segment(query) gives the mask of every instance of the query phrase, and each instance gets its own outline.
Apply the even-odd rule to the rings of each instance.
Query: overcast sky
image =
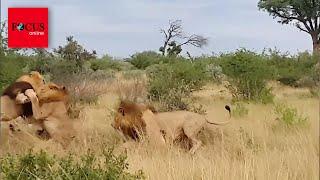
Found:
[[[49,7],[49,48],[53,48],[65,43],[65,37],[71,35],[88,49],[96,49],[99,55],[107,53],[113,56],[120,57],[127,57],[136,52],[140,52],[146,50],[158,50],[162,43],[163,38],[160,32],[160,28],[167,27],[169,20],[182,19],[185,32],[199,34],[209,38],[209,45],[200,49],[190,47],[188,50],[193,55],[209,54],[221,52],[233,51],[238,48],[243,47],[260,52],[264,48],[272,48],[276,47],[284,52],[287,51],[294,53],[307,50],[311,51],[312,47],[312,43],[308,34],[301,32],[296,28],[291,25],[283,25],[279,24],[266,13],[258,10],[257,5],[258,0],[146,0],[43,0],[2,0],[1,9],[1,19],[7,19],[7,7]]]

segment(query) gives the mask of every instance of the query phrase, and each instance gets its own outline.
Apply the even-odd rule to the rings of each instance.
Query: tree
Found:
[[[7,49],[8,40],[7,35],[6,21],[2,22],[1,21],[0,34],[0,55],[3,55],[1,56],[5,55],[5,52]]]
[[[208,39],[203,37],[204,36],[194,34],[190,35],[185,35],[183,31],[182,22],[181,20],[176,20],[174,21],[169,21],[169,25],[168,29],[161,29],[161,33],[164,34],[164,42],[163,46],[160,47],[159,50],[162,54],[163,55],[167,55],[171,56],[180,54],[182,50],[182,46],[187,45],[192,45],[192,46],[200,48],[208,44]]]
[[[9,54],[14,54],[18,53],[22,54],[28,49],[24,48],[18,48],[20,49],[14,48],[8,48],[8,25],[7,20],[3,20],[5,21],[0,22],[0,56],[5,56]]]
[[[77,41],[73,39],[73,36],[66,37],[67,43],[64,47],[60,46],[56,49],[54,49],[54,52],[61,56],[64,59],[71,61],[75,61],[77,65],[77,66],[81,67],[84,61],[97,58],[96,57],[96,51],[94,50],[91,52],[90,52],[82,47],[83,46],[79,45]]]
[[[279,18],[278,22],[284,24],[288,24],[290,23],[295,25],[298,29],[311,35],[313,43],[313,48],[314,52],[320,52],[320,0],[260,0],[258,4],[259,9],[266,11],[275,18]]]

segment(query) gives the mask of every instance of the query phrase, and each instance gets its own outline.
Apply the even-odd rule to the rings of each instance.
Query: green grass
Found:
[[[45,179],[54,180],[58,179],[67,180],[73,180],[82,179],[91,180],[106,179],[110,180],[123,179],[144,179],[143,172],[140,170],[134,173],[128,173],[128,168],[127,157],[124,153],[118,156],[114,155],[112,148],[103,151],[101,157],[88,151],[86,154],[79,157],[71,154],[64,157],[59,157],[52,155],[50,155],[44,151],[42,151],[35,153],[31,150],[27,153],[22,155],[15,155],[9,154],[0,158],[0,179],[16,180],[17,179],[29,180],[38,179]]]
[[[287,105],[283,104],[279,103],[281,104],[276,104],[275,107],[274,111],[277,116],[277,119],[280,120],[281,123],[289,127],[291,126],[300,125],[306,125],[307,123],[308,118],[303,116],[300,114],[298,112],[296,108],[285,106]]]

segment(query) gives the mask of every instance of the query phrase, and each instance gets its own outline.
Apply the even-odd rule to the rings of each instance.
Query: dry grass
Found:
[[[139,144],[131,142],[123,144],[121,138],[110,125],[112,121],[113,109],[120,98],[145,98],[145,86],[141,80],[127,80],[125,81],[115,81],[107,93],[101,96],[96,104],[86,106],[82,111],[79,119],[74,120],[80,132],[77,139],[68,150],[78,154],[84,153],[88,149],[98,151],[103,147],[115,146],[118,152],[127,148],[129,162],[131,170],[143,169],[148,179],[271,179],[319,179],[319,100],[315,98],[302,98],[296,94],[305,90],[280,87],[275,88],[276,100],[290,105],[297,108],[299,113],[307,117],[310,126],[304,127],[287,128],[280,125],[276,118],[273,105],[267,105],[247,104],[249,111],[247,115],[236,119],[232,119],[232,123],[222,127],[210,126],[200,134],[204,144],[194,157],[178,147],[168,147],[164,149],[158,149],[146,144]],[[0,143],[1,154],[6,152],[17,153],[32,147],[39,149],[43,148],[50,152],[58,154],[64,154],[68,152],[52,141],[41,141],[28,135],[23,131],[8,136],[7,124],[2,123],[3,127],[1,132]],[[230,96],[221,97],[221,91],[212,91],[218,87],[209,86],[195,94],[197,103],[202,104],[207,110],[208,120],[219,121],[225,113],[224,105],[230,101]]]

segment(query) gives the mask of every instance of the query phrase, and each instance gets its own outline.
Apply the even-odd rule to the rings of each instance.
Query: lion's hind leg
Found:
[[[202,143],[197,137],[197,136],[202,129],[202,124],[192,123],[187,123],[183,126],[183,130],[185,134],[191,142],[192,146],[189,152],[192,154],[193,154],[201,147]]]
[[[201,141],[194,137],[193,137],[191,138],[190,138],[192,142],[192,147],[189,152],[192,154],[193,154],[201,147],[202,143]]]
[[[44,124],[44,129],[46,132],[44,133],[48,133],[47,136],[51,137],[53,140],[59,143],[65,148],[68,146],[75,137],[75,131],[72,122],[62,122],[55,120],[45,120],[43,126]]]
[[[177,145],[182,148],[187,150],[188,152],[192,147],[192,143],[191,139],[187,136],[182,128],[179,130],[177,130],[177,135],[175,139],[173,140],[173,144],[176,145]]]

